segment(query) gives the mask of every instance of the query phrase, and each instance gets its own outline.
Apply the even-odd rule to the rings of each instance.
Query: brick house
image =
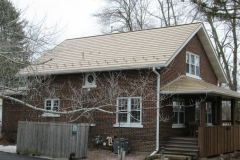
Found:
[[[144,98],[137,92],[131,96],[122,94],[113,101],[118,105],[123,105],[124,109],[114,108],[116,111],[127,112],[121,114],[117,112],[113,114],[102,112],[98,110],[93,113],[93,119],[90,131],[90,139],[96,135],[106,136],[111,135],[130,139],[131,143],[131,150],[136,151],[144,151],[151,152],[157,150],[162,146],[172,137],[186,137],[190,134],[187,125],[190,122],[195,122],[199,125],[198,136],[199,156],[204,157],[236,150],[240,149],[238,145],[229,143],[231,149],[227,150],[223,147],[213,151],[205,151],[209,144],[212,148],[216,143],[204,143],[209,139],[208,135],[218,135],[217,130],[222,130],[221,135],[228,134],[224,129],[215,127],[222,127],[221,110],[221,102],[224,100],[230,100],[232,105],[232,113],[234,113],[236,101],[240,99],[240,94],[217,86],[218,83],[226,83],[227,81],[223,70],[221,66],[203,23],[194,23],[190,24],[115,34],[72,39],[66,40],[38,59],[37,61],[46,61],[46,63],[26,68],[21,70],[20,74],[31,76],[33,74],[43,75],[48,74],[55,77],[50,85],[56,86],[55,95],[51,96],[45,92],[42,100],[29,103],[48,110],[59,111],[71,107],[72,103],[68,100],[74,92],[68,92],[69,86],[63,84],[70,80],[72,86],[87,90],[94,93],[103,83],[107,84],[106,79],[109,73],[120,73],[129,79],[126,81],[120,78],[119,87],[130,90],[135,88],[129,82],[134,81],[138,76],[143,77],[150,76],[156,78],[145,86],[148,90],[155,91],[155,95],[151,95],[152,101],[149,100],[143,101]],[[45,113],[28,108],[20,104],[3,99],[3,113],[2,128],[5,133],[16,137],[17,127],[17,121],[38,121],[65,122],[69,120],[69,115]],[[237,130],[235,120],[234,114],[232,114],[232,130]],[[82,123],[87,120],[80,118],[74,122]],[[169,121],[164,121],[164,119],[161,115],[167,116]],[[112,110],[108,106],[103,109]],[[132,111],[132,106],[138,107]],[[79,115],[72,115],[73,119]],[[220,146],[225,145],[223,141]],[[230,133],[235,136],[235,132]],[[222,136],[215,136],[218,138]]]

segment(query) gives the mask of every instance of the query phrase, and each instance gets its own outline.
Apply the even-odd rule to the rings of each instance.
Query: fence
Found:
[[[38,155],[43,155],[53,157],[62,157],[69,158],[71,153],[75,153],[75,158],[82,158],[87,157],[87,148],[89,128],[89,124],[78,124],[58,123],[54,123],[40,122],[42,123],[34,122],[30,122],[22,121],[18,123],[17,144],[17,153],[33,154]],[[76,132],[73,132],[73,124],[75,129],[76,127]]]
[[[224,153],[231,152],[238,150],[240,150],[240,126],[236,125],[232,126],[214,126],[202,127],[198,127],[198,140],[199,152],[199,156],[200,158],[205,157],[216,155]]]

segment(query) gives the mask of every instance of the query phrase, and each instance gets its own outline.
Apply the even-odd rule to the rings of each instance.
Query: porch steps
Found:
[[[191,156],[193,159],[197,159],[198,157],[199,148],[198,145],[198,140],[197,138],[185,137],[171,137],[167,143],[166,142],[165,148],[165,152],[163,153],[168,154],[180,155]]]

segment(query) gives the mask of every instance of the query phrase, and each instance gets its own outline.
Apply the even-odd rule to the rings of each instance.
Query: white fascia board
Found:
[[[224,71],[218,58],[216,52],[215,48],[214,48],[209,36],[207,33],[205,26],[202,24],[201,25],[203,30],[207,38],[213,52],[216,60],[217,60],[219,66],[222,72],[222,73],[224,76],[226,82],[225,83],[229,82],[228,81]]]
[[[192,38],[200,29],[201,28],[203,27],[202,23],[191,35],[181,46],[174,54],[168,61],[165,65],[166,68],[173,60],[178,54],[187,44]]]
[[[59,71],[53,72],[41,72],[37,73],[37,72],[26,74],[18,75],[20,76],[24,76],[28,75],[26,76],[39,75],[49,75],[66,74],[83,73],[99,72],[110,71],[112,71],[127,70],[146,69],[154,67],[158,68],[158,67],[160,68],[166,66],[163,64],[157,64],[153,65],[149,65],[133,66],[116,67],[108,68],[96,68],[94,69],[74,70]]]
[[[230,97],[234,97],[238,99],[240,99],[240,96],[235,95],[230,93],[223,92],[212,90],[195,90],[191,91],[192,90],[188,91],[162,91],[159,93],[164,94],[208,94],[210,93],[222,95]]]

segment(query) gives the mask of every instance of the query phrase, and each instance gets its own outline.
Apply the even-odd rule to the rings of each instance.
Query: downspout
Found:
[[[156,150],[152,152],[150,156],[155,155],[159,150],[159,124],[160,108],[160,74],[156,71],[155,67],[153,67],[153,71],[157,76],[157,119],[156,134]]]

